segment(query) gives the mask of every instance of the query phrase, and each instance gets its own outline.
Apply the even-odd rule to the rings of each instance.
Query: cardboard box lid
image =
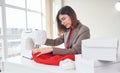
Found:
[[[118,48],[119,44],[119,40],[117,38],[109,39],[104,39],[100,38],[102,39],[88,39],[82,40],[82,46],[90,48],[102,48],[100,47],[107,48]]]

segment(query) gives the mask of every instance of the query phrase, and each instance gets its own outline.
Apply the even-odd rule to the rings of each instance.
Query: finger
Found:
[[[41,53],[40,53],[35,56],[38,57],[43,54]]]
[[[32,50],[32,53],[35,54],[37,52],[34,50]]]
[[[38,51],[34,51],[33,54],[35,54],[40,53]]]
[[[38,51],[38,49],[36,49],[32,50],[33,53],[37,53]]]

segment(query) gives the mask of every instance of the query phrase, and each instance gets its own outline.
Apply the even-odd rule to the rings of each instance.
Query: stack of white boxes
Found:
[[[87,40],[83,40],[82,43],[82,53],[81,55],[77,55],[75,56],[76,60],[75,63],[76,61],[76,72],[79,73],[120,73],[120,65],[119,50],[120,49],[119,46],[120,44],[118,39],[85,39]]]

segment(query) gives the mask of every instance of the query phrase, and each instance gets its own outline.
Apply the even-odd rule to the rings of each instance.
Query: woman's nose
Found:
[[[64,26],[65,22],[64,21],[61,22]]]

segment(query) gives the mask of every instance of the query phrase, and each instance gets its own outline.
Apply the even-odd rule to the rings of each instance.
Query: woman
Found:
[[[48,47],[42,47],[38,49],[33,50],[33,53],[41,52],[40,53],[39,55],[48,53],[52,53],[54,55],[58,55],[73,54],[81,54],[81,42],[83,39],[87,39],[90,38],[90,32],[88,27],[80,23],[77,18],[75,11],[69,6],[65,6],[61,8],[58,12],[56,17],[59,34],[59,37],[55,39],[47,39],[46,43],[44,44],[50,46]],[[65,47],[64,49],[58,48],[54,46],[56,46],[61,44],[64,43]]]

